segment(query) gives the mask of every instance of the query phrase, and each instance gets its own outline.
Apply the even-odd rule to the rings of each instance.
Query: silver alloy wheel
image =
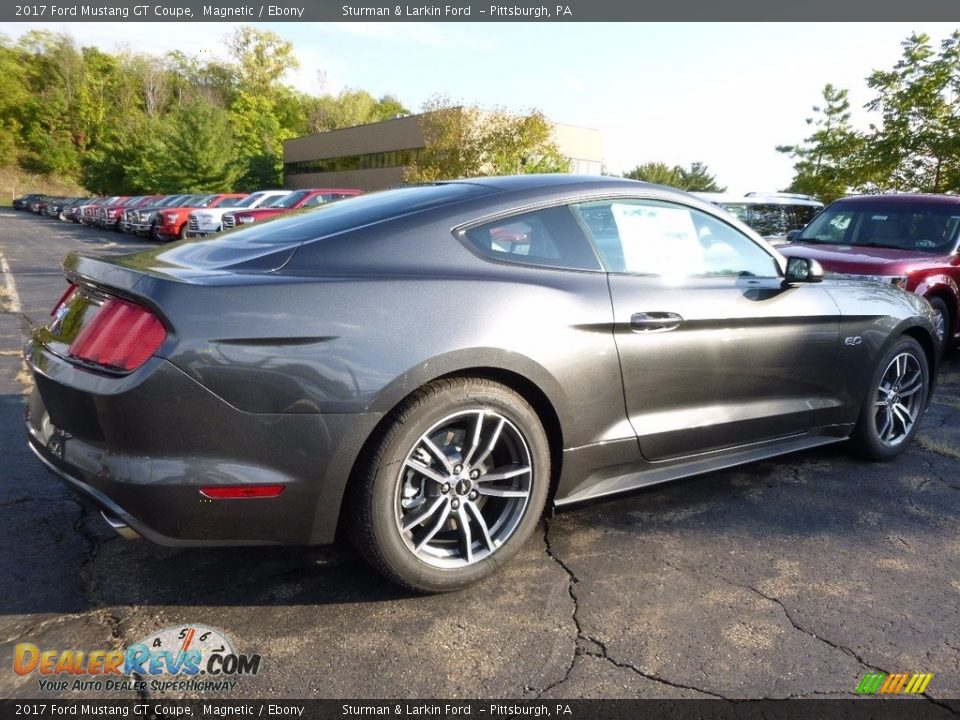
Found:
[[[506,417],[490,410],[469,410],[450,415],[435,424],[419,438],[407,455],[398,475],[395,503],[396,524],[405,545],[421,561],[439,568],[464,567],[483,560],[504,544],[515,531],[526,511],[531,492],[534,470],[527,442],[517,427]]]
[[[888,365],[881,379],[874,404],[875,408],[875,426],[879,440],[889,446],[899,445],[911,433],[924,403],[923,391],[924,387],[923,371],[916,357],[907,351],[895,356]]]

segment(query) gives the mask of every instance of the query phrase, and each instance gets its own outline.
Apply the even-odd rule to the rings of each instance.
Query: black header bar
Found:
[[[244,1],[164,0],[160,2],[143,0],[58,0],[54,2],[3,2],[0,6],[0,22],[222,22],[227,21],[257,23],[268,22],[578,22],[636,21],[647,22],[672,21],[838,21],[861,22],[901,21],[960,21],[960,7],[955,0],[875,0],[869,3],[858,1],[805,0],[801,2],[781,2],[770,0],[566,0],[543,2],[524,0],[452,0],[393,3],[367,0],[273,0],[268,3]],[[851,32],[865,32],[863,28],[851,28]]]
[[[121,700],[0,700],[0,720],[49,720],[53,718],[123,718],[145,720],[197,718],[293,718],[297,720],[367,720],[371,718],[398,720],[504,720],[510,718],[550,718],[554,720],[642,720],[658,718],[677,720],[830,720],[837,718],[852,720],[930,720],[954,717],[960,710],[960,702],[925,697],[888,699],[865,698],[840,700],[524,700],[266,700],[179,700],[154,697],[137,701]]]

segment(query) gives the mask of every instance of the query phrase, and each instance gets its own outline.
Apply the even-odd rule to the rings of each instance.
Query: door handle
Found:
[[[678,314],[670,312],[650,312],[648,313],[634,313],[631,317],[630,325],[632,331],[648,333],[653,332],[664,332],[677,329],[683,321],[683,317]]]

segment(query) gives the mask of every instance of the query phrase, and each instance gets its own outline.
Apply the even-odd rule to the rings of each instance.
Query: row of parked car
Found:
[[[314,188],[297,190],[263,190],[251,193],[228,193],[95,197],[55,197],[31,194],[15,199],[13,209],[31,212],[78,223],[165,241],[204,236],[295,210],[315,207],[363,193],[357,189]]]

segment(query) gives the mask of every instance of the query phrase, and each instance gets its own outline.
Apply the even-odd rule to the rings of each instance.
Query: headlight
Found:
[[[254,222],[254,218],[251,216],[236,216],[236,222],[243,224],[248,224]]]
[[[178,216],[174,213],[165,214],[165,219],[167,224],[176,224]]]

